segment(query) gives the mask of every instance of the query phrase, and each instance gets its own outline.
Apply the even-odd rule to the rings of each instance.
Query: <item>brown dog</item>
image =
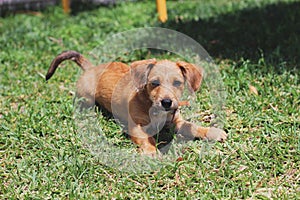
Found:
[[[133,62],[130,67],[124,63],[114,62],[99,65],[95,67],[85,58],[77,52],[73,51],[66,51],[59,55],[53,60],[46,76],[46,80],[50,79],[60,63],[66,60],[71,60],[77,63],[84,71],[83,75],[79,79],[77,83],[77,96],[85,99],[84,105],[89,106],[98,105],[104,108],[110,112],[128,128],[128,133],[132,141],[139,146],[141,153],[148,155],[156,155],[156,143],[153,136],[157,134],[166,126],[174,125],[175,131],[183,136],[190,138],[198,138],[221,141],[225,140],[227,136],[225,132],[217,128],[208,128],[200,127],[192,123],[185,121],[181,116],[178,109],[180,105],[180,101],[185,85],[192,91],[198,90],[200,86],[202,78],[202,73],[199,68],[189,63],[184,62],[158,61],[154,59]]]

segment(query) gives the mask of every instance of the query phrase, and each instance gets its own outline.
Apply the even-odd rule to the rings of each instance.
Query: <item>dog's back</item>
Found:
[[[53,75],[58,67],[63,61],[67,60],[71,60],[75,62],[84,72],[80,77],[77,83],[77,91],[76,95],[80,98],[84,98],[81,104],[85,107],[89,107],[100,104],[102,106],[107,110],[111,112],[111,100],[113,91],[119,81],[124,75],[130,71],[130,67],[124,63],[118,62],[114,62],[103,64],[98,65],[96,67],[83,56],[79,53],[75,51],[66,51],[56,56],[56,57],[52,62],[48,71],[46,75],[46,80],[49,80]]]

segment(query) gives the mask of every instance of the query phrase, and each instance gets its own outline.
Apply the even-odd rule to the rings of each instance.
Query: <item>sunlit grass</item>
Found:
[[[204,1],[200,4],[193,2],[176,1],[168,2],[169,12],[169,21],[164,26],[157,22],[154,3],[149,1],[123,3],[114,7],[103,7],[78,13],[73,16],[65,16],[59,7],[51,8],[40,15],[34,16],[21,14],[0,19],[0,169],[0,199],[55,199],[89,199],[93,198],[120,199],[248,199],[253,198],[296,199],[300,197],[299,183],[300,177],[300,146],[299,129],[300,125],[299,66],[293,61],[299,61],[299,57],[286,57],[282,49],[287,41],[291,42],[288,51],[293,55],[293,48],[298,49],[299,36],[293,35],[289,38],[279,38],[285,42],[278,42],[277,50],[271,51],[270,45],[260,42],[260,47],[248,46],[239,41],[243,48],[250,52],[242,53],[233,38],[240,39],[242,32],[235,30],[242,27],[231,26],[231,35],[225,31],[219,34],[218,26],[225,27],[231,22],[222,20],[224,15],[235,16],[234,26],[237,25],[244,10],[254,9],[265,11],[265,6],[271,5],[275,6],[282,2],[286,5],[300,6],[294,1],[235,1]],[[181,27],[205,47],[213,55],[220,70],[227,93],[226,105],[227,121],[224,127],[230,136],[226,142],[208,146],[204,141],[194,141],[189,147],[180,162],[171,162],[158,170],[143,174],[121,171],[104,165],[106,161],[100,160],[83,145],[74,115],[73,101],[76,81],[81,71],[74,63],[66,62],[60,67],[54,77],[47,84],[44,80],[44,76],[52,59],[62,51],[70,49],[76,50],[86,55],[110,34],[141,27],[162,26],[168,28],[176,28],[179,32]],[[125,136],[117,135],[122,132],[120,126],[112,120],[108,120],[99,114],[98,119],[106,133],[114,143],[132,151],[136,149]],[[130,53],[118,59],[125,62],[152,57],[175,59],[174,55],[143,51]],[[209,112],[211,103],[200,100],[208,100],[206,85],[198,95],[197,102],[203,110]],[[204,29],[194,29],[193,24],[189,25],[190,21],[196,21],[199,26],[203,24]],[[291,12],[286,12],[286,18],[291,20],[296,16],[291,7]],[[264,34],[252,36],[262,41]],[[257,89],[257,95],[250,90],[250,85]],[[258,33],[263,30],[256,30],[254,25],[251,30]],[[276,38],[269,30],[271,38]],[[280,32],[280,28],[271,30]],[[277,44],[273,39],[270,43]],[[201,122],[206,126],[210,123]],[[215,21],[219,23],[209,25]]]

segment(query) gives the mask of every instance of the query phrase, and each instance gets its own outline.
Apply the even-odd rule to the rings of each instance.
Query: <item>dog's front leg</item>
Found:
[[[154,156],[157,154],[156,144],[155,139],[147,134],[140,125],[132,125],[134,126],[129,126],[129,134],[131,139],[134,143],[138,145],[140,153],[145,155]]]
[[[175,124],[175,128],[177,133],[183,136],[188,139],[200,138],[205,139],[218,141],[222,141],[226,140],[227,136],[227,134],[222,130],[218,128],[212,127],[203,127],[197,126],[197,125],[190,122],[185,121],[181,116],[179,113],[177,113],[173,121]]]

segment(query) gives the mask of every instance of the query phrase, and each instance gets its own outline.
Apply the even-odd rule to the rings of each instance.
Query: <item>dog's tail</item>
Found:
[[[57,68],[63,61],[67,60],[71,60],[73,61],[85,71],[86,70],[95,66],[91,63],[84,57],[79,53],[75,51],[64,51],[55,58],[52,62],[48,71],[46,75],[46,81],[50,79],[55,72]]]

